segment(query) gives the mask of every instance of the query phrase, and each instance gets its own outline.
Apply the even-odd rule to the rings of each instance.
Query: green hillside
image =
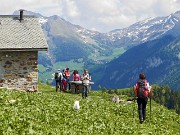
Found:
[[[164,134],[169,135],[176,135],[180,134],[180,116],[173,111],[167,110],[165,107],[161,106],[154,102],[152,102],[152,120],[150,117],[149,106],[149,102],[147,108],[147,120],[142,124],[139,123],[137,113],[134,102],[130,103],[125,102],[121,103],[115,103],[110,100],[111,95],[106,93],[90,91],[88,99],[81,99],[81,95],[66,93],[56,93],[53,87],[42,84],[40,84],[39,88],[42,93],[29,93],[13,91],[1,89],[0,92],[0,105],[1,103],[0,112],[0,130],[1,134],[16,134],[20,135],[25,134],[30,134],[39,135],[44,134],[53,135],[60,134],[67,135],[71,134],[73,135],[80,134],[85,135],[87,134],[98,135],[102,134],[107,135],[141,135],[139,134],[148,135],[160,135]],[[73,109],[73,105],[75,100],[80,100],[80,108],[79,112]],[[126,99],[130,97],[124,95],[120,95],[120,99]],[[135,118],[133,118],[133,110],[135,114]]]
[[[180,53],[179,55],[180,49],[180,37],[176,38],[175,38],[171,36],[164,36],[163,38],[147,42],[132,48],[128,50],[119,57],[104,65],[98,68],[94,71],[92,73],[92,77],[94,82],[96,82],[94,86],[95,90],[99,84],[100,85],[107,88],[107,89],[124,88],[133,86],[137,81],[139,73],[143,72],[145,73],[148,80],[151,84],[168,85],[171,89],[180,91],[180,82],[179,84],[180,78]]]

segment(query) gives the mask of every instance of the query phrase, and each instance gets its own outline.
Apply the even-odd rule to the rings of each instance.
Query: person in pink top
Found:
[[[69,81],[70,77],[70,73],[69,68],[66,68],[65,72],[63,73],[65,73],[66,81],[66,91],[68,86],[68,90],[70,90],[70,85]]]
[[[73,75],[73,81],[80,81],[81,79],[80,75],[79,75],[77,70],[74,70]]]
[[[73,81],[80,81],[81,79],[80,75],[79,75],[77,70],[74,70],[73,75]],[[78,89],[79,91],[79,85],[77,84],[75,84],[75,91],[76,93]]]

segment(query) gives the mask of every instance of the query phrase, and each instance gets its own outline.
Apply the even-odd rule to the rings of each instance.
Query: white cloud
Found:
[[[66,17],[71,18],[77,18],[79,15],[78,9],[76,5],[76,2],[73,0],[60,0],[60,4],[61,6],[59,8],[63,9],[61,10],[63,15],[65,15],[65,19]]]
[[[0,10],[0,14],[11,14],[16,10],[23,9],[32,11],[36,12],[37,11],[41,11],[42,14],[43,12],[43,14],[48,16],[54,14],[60,14],[59,12],[60,10],[59,5],[59,1],[57,0],[50,0],[46,1],[42,0],[7,0],[9,1],[5,0],[1,0],[0,6],[1,12]]]
[[[53,14],[59,15],[63,18],[72,23],[77,24],[89,29],[94,29],[98,30],[102,32],[106,32],[114,29],[126,27],[138,21],[151,17],[162,16],[166,16],[180,9],[180,0],[50,0],[46,1],[42,0],[1,0],[0,9],[1,9],[0,14],[12,14],[14,10],[23,9],[30,10],[34,12],[38,12],[46,16],[55,15]]]
[[[94,1],[90,0],[66,0],[66,2],[74,2],[73,6],[75,7],[73,9],[71,6],[70,10],[77,9],[74,11],[78,11],[78,15],[76,19],[76,17],[72,17],[67,13],[69,12],[63,12],[63,17],[73,23],[78,24],[85,27],[86,28],[99,30],[105,32],[115,29],[119,28],[123,28],[128,26],[138,21],[151,17],[162,16],[166,16],[180,9],[180,0],[127,0],[98,0]],[[64,5],[62,1],[63,8],[68,10],[70,6]]]

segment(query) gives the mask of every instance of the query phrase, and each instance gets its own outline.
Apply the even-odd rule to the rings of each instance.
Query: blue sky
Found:
[[[162,16],[166,16],[179,10],[180,10],[180,0],[7,0],[1,0],[0,9],[0,15],[8,14],[12,14],[16,10],[23,9],[28,10],[39,13],[45,16],[58,15],[70,22],[81,26],[88,29],[95,30],[102,32],[107,32],[115,29],[119,29],[127,27],[135,22],[143,20],[152,17]]]

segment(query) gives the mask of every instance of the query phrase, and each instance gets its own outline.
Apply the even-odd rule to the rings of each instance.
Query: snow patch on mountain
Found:
[[[152,68],[157,67],[164,62],[160,59],[162,58],[156,57],[158,58],[155,57],[151,57],[153,58],[147,59],[147,68]]]
[[[40,16],[39,21],[40,24],[44,24],[49,20],[44,18],[45,17],[41,17]]]
[[[178,55],[177,55],[180,60],[180,51]]]

